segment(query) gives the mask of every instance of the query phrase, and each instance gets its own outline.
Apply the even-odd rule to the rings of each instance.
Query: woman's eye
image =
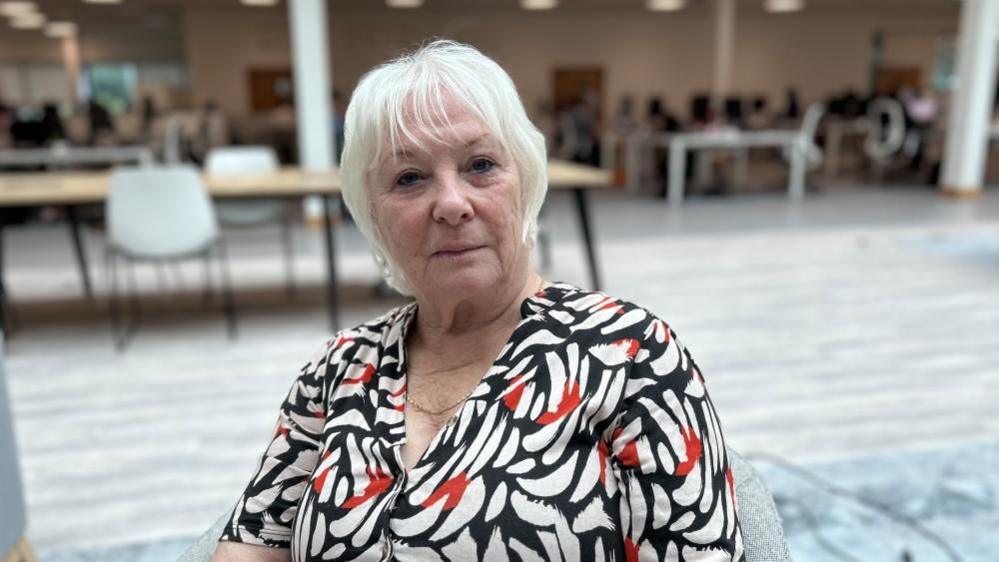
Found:
[[[407,186],[414,184],[420,180],[420,175],[416,172],[406,172],[399,176],[396,182],[398,185]]]
[[[471,166],[472,171],[481,173],[490,171],[496,164],[490,160],[486,158],[477,158],[472,161]]]

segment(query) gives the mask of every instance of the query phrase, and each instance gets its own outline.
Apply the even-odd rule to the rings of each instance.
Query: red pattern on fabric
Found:
[[[677,464],[674,474],[678,476],[686,476],[692,471],[699,459],[702,453],[702,442],[691,427],[685,427],[680,429],[683,437],[686,453],[686,460]]]
[[[599,480],[602,485],[606,485],[606,469],[608,453],[608,448],[606,442],[601,439],[598,443],[597,448],[599,467]]]
[[[618,460],[625,466],[634,467],[640,466],[640,461],[635,440],[625,445],[617,455]],[[624,429],[619,427],[613,433],[612,440],[616,441]]]
[[[360,494],[347,499],[342,505],[343,508],[350,509],[361,505],[373,497],[379,495],[391,487],[393,480],[392,475],[386,475],[378,466],[372,471],[369,466],[366,470],[369,477],[369,482],[364,491]]]
[[[444,510],[452,510],[459,504],[470,482],[467,477],[466,472],[462,471],[439,486],[421,505],[426,508],[430,507],[435,503],[446,496],[447,500],[443,506]]]
[[[370,382],[373,376],[376,371],[375,365],[367,364],[362,374],[355,378],[349,379],[344,379],[341,384],[366,384]]]
[[[581,400],[580,389],[578,383],[573,386],[570,382],[566,382],[561,400],[554,411],[545,412],[538,417],[535,421],[540,424],[545,425],[555,422],[564,417],[580,404]]]
[[[626,338],[622,339],[616,340],[611,345],[620,346],[627,346],[627,350],[626,353],[630,359],[634,359],[641,346],[640,342],[637,339]]]
[[[511,389],[503,397],[503,402],[510,411],[515,411],[519,403],[526,385],[527,384],[519,384],[523,379],[525,375],[519,375],[511,379],[507,389]]]
[[[639,550],[638,545],[634,543],[630,536],[625,539],[625,558],[627,562],[638,562],[639,558]]]

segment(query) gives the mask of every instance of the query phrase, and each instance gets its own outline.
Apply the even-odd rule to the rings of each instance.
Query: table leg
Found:
[[[789,182],[789,195],[790,199],[795,201],[803,199],[805,192],[806,156],[806,150],[803,146],[797,145],[792,145],[792,152],[790,165]]]
[[[66,205],[65,210],[69,222],[71,235],[73,241],[76,259],[85,295],[89,299],[93,300],[93,293],[84,245],[82,239],[80,225],[74,205]]]
[[[575,197],[579,219],[584,241],[584,247],[587,255],[590,277],[593,290],[601,290],[602,285],[593,242],[593,238],[589,215],[586,189],[577,187],[573,189]]]
[[[826,158],[826,173],[830,176],[834,177],[838,175],[839,163],[843,137],[843,130],[841,125],[832,122],[827,128],[827,142],[825,158]]]
[[[683,194],[686,171],[686,146],[681,142],[674,139],[669,146],[669,170],[668,193],[668,201],[670,206],[678,206],[683,203],[684,192]]]
[[[4,283],[4,267],[3,226],[2,217],[0,217],[0,329],[5,334],[9,332],[7,313],[6,308],[7,302],[7,295]]]
[[[335,332],[339,330],[339,304],[338,300],[334,236],[332,222],[333,205],[331,203],[330,195],[324,193],[322,197],[324,212],[324,234],[328,272],[328,281],[327,285],[328,295],[328,312],[331,329]]]

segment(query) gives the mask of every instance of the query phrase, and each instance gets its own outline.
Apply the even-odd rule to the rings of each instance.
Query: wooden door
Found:
[[[570,107],[585,95],[589,91],[596,95],[599,102],[597,107],[602,109],[604,92],[603,71],[600,67],[577,67],[575,68],[556,68],[553,72],[553,104],[556,114]],[[600,116],[598,108],[598,120]]]
[[[921,88],[922,82],[921,69],[917,66],[884,66],[878,69],[877,93],[883,95],[891,95],[903,88],[910,88],[917,91]]]
[[[268,111],[277,107],[294,104],[292,72],[290,68],[275,68],[273,69],[249,69],[248,74],[250,89],[250,109],[254,112]]]

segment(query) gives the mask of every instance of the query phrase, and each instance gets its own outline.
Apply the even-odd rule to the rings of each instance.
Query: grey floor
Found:
[[[999,192],[969,202],[942,198],[926,188],[882,188],[830,185],[796,205],[778,193],[693,198],[681,209],[669,209],[662,200],[608,192],[593,199],[592,209],[606,291],[646,306],[667,320],[697,357],[721,415],[729,444],[745,453],[776,455],[831,476],[854,465],[873,478],[870,467],[890,465],[877,459],[968,458],[967,452],[999,441]],[[278,404],[296,372],[329,334],[323,301],[323,266],[319,233],[305,228],[295,233],[298,296],[286,298],[276,231],[240,232],[230,235],[240,317],[238,339],[227,340],[221,310],[200,305],[201,267],[196,262],[165,272],[168,283],[159,282],[156,270],[138,270],[144,302],[143,324],[124,354],[113,351],[103,300],[82,300],[65,228],[56,225],[13,228],[5,233],[6,282],[18,316],[6,359],[29,508],[30,536],[44,561],[111,560],[169,560],[234,502],[271,432]],[[337,232],[345,324],[358,323],[402,301],[373,295],[377,272],[358,233],[348,225]],[[543,219],[556,256],[547,277],[588,285],[573,207],[565,194],[554,194]],[[784,504],[789,529],[805,559],[829,560],[791,501]],[[972,484],[985,487],[986,518],[956,519],[955,525],[995,525],[999,485],[994,478]],[[104,238],[92,230],[87,240],[100,297],[107,286],[99,261]],[[802,494],[773,465],[760,461],[779,496]],[[856,483],[855,489],[891,488],[900,477],[887,473],[875,484]],[[920,464],[904,480],[914,490],[922,480]],[[845,532],[830,519],[829,536]],[[864,560],[900,560],[896,553]],[[964,560],[980,559],[969,549]]]

